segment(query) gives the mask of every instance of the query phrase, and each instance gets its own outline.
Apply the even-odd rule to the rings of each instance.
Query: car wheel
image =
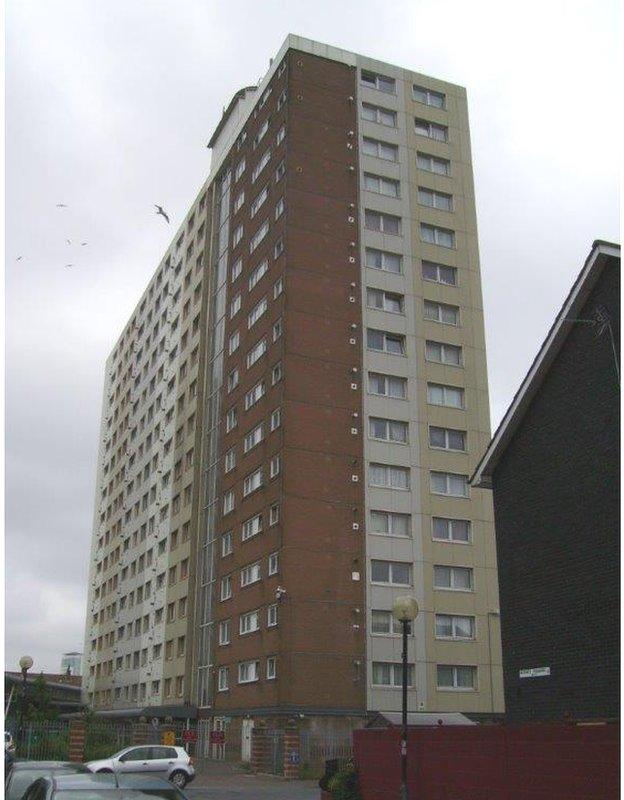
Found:
[[[98,770],[96,774],[112,774],[113,772],[114,771],[108,768],[104,768],[99,770]]]
[[[182,789],[184,788],[188,780],[186,774],[182,771],[179,770],[172,773],[169,779],[177,788]]]

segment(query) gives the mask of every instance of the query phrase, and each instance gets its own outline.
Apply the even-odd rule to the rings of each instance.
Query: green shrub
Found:
[[[332,800],[361,800],[358,784],[358,779],[357,772],[354,765],[348,765],[337,772],[332,778],[329,783]]]

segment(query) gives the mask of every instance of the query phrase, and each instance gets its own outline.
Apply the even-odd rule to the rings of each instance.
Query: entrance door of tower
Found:
[[[241,747],[241,760],[248,763],[251,759],[251,744],[252,732],[254,725],[254,721],[251,719],[243,719],[242,722]]]

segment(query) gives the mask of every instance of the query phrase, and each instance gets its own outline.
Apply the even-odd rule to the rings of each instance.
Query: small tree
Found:
[[[52,703],[51,696],[51,691],[45,681],[43,675],[39,675],[35,679],[27,688],[26,693],[26,711],[25,718],[30,721],[38,721],[53,720],[58,717],[58,712]]]

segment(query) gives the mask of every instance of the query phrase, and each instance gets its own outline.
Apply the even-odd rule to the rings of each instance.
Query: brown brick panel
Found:
[[[331,452],[335,449],[343,455],[348,454],[358,459],[361,455],[361,446],[360,437],[349,432],[354,423],[359,433],[359,420],[353,420],[349,410],[330,405],[295,403],[288,401],[284,406],[285,423],[288,427],[288,436],[289,448]]]
[[[352,364],[338,363],[290,353],[284,356],[285,393],[291,403],[303,402],[329,406],[336,409],[339,415],[341,408],[359,413],[358,407],[360,400],[359,394],[350,387],[352,382],[360,382],[361,374],[358,353]],[[289,401],[284,406],[286,418],[289,414]],[[357,366],[358,372],[352,373],[352,366]],[[297,424],[295,419],[292,424]],[[293,426],[289,424],[289,429]]]
[[[344,363],[349,367],[358,363],[361,357],[360,331],[358,322],[352,323],[358,325],[358,329],[353,332],[350,328],[350,323],[346,320],[335,319],[327,315],[304,314],[294,311],[287,310],[284,316],[287,339],[285,349],[287,353]],[[354,344],[350,343],[350,339],[355,339]]]

